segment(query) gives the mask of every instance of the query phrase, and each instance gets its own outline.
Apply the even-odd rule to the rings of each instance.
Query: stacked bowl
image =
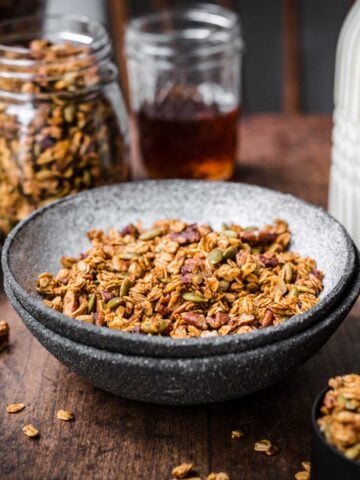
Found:
[[[57,201],[35,212],[16,227],[9,235],[4,246],[2,255],[5,289],[10,301],[28,328],[47,350],[72,370],[99,387],[127,398],[150,402],[169,404],[191,404],[230,399],[256,391],[277,381],[291,372],[320,349],[344,319],[360,293],[360,281],[358,252],[343,227],[324,211],[292,196],[257,187],[235,183],[187,181],[174,180],[138,182],[99,188]],[[87,324],[68,318],[44,305],[35,288],[36,277],[43,271],[57,272],[59,258],[63,255],[77,256],[89,247],[86,232],[93,228],[106,230],[111,227],[120,228],[139,219],[146,226],[162,218],[178,218],[187,222],[208,223],[218,229],[223,222],[262,226],[280,217],[288,222],[293,236],[291,250],[316,259],[319,269],[324,272],[324,288],[317,305],[310,310],[279,325],[240,335],[231,335],[222,337],[178,339],[123,332]]]

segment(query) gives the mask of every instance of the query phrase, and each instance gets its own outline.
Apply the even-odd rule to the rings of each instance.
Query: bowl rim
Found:
[[[301,204],[328,217],[339,226],[345,241],[348,261],[351,266],[341,279],[316,305],[306,312],[293,316],[291,320],[278,325],[250,332],[245,335],[226,335],[221,337],[201,338],[189,338],[181,339],[169,337],[147,335],[120,331],[85,323],[75,322],[73,318],[68,317],[61,313],[53,310],[42,303],[41,298],[32,298],[16,279],[10,267],[10,253],[16,243],[17,235],[34,219],[59,206],[92,195],[94,191],[98,192],[121,189],[124,184],[118,184],[90,189],[55,201],[35,211],[19,223],[7,236],[2,251],[2,263],[4,275],[14,295],[19,298],[22,303],[31,314],[35,312],[49,318],[59,329],[64,328],[94,337],[98,346],[97,339],[113,342],[123,342],[129,347],[134,349],[134,355],[141,344],[145,349],[151,347],[155,350],[160,349],[159,356],[161,356],[161,348],[165,348],[176,356],[184,356],[189,348],[196,349],[197,347],[207,349],[217,347],[214,351],[214,355],[218,354],[218,349],[225,350],[235,343],[237,352],[240,344],[245,351],[252,342],[258,342],[258,346],[279,340],[306,328],[315,323],[322,316],[330,312],[334,306],[344,295],[354,274],[357,252],[349,235],[343,226],[333,217],[322,208],[314,205],[293,195],[262,187],[236,182],[212,182],[192,180],[148,180],[132,182],[124,185],[154,185],[188,183],[205,185],[218,184],[250,189],[260,192],[267,192],[285,199],[292,199]],[[120,346],[115,350],[121,352],[124,346]],[[197,353],[190,356],[199,356]]]
[[[313,403],[311,413],[311,420],[313,432],[316,436],[316,439],[326,446],[329,451],[343,461],[352,465],[360,470],[360,461],[356,461],[348,458],[339,450],[334,446],[326,441],[325,437],[320,430],[317,424],[317,420],[319,417],[320,409],[321,405],[326,393],[332,388],[327,386],[320,391],[320,392],[316,397]],[[341,376],[341,374],[336,375]],[[343,375],[347,374],[342,374]]]

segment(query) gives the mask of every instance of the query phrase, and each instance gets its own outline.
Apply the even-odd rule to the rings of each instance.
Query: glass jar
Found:
[[[50,201],[81,190],[104,184],[127,180],[128,130],[126,112],[117,80],[117,70],[110,60],[112,50],[107,32],[100,23],[82,17],[51,16],[18,19],[0,23],[0,234],[5,234],[20,220],[33,210]]]
[[[197,178],[219,180],[231,177],[236,163],[238,120],[241,102],[240,90],[241,64],[243,45],[239,20],[235,13],[216,5],[200,4],[167,11],[162,11],[135,19],[129,23],[126,29],[126,49],[130,82],[132,108],[135,114],[137,144],[135,148],[146,176],[157,178]]]

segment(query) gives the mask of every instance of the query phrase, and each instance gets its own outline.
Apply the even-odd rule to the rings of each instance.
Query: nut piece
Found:
[[[228,473],[223,472],[215,473],[213,472],[208,475],[207,480],[230,480],[230,477],[226,474]]]
[[[240,439],[244,437],[244,433],[240,430],[233,430],[231,433],[231,438],[234,439]]]
[[[262,452],[269,456],[275,455],[279,450],[276,446],[272,445],[271,441],[267,439],[263,439],[255,443],[254,448],[255,451]]]
[[[193,468],[193,464],[191,463],[183,463],[173,468],[172,473],[172,474],[175,478],[182,479],[186,477],[191,471]]]
[[[74,414],[70,411],[63,410],[59,410],[57,413],[57,417],[59,420],[66,421],[70,421],[74,420]]]
[[[0,351],[2,350],[8,345],[9,341],[9,335],[10,329],[8,323],[5,321],[0,321]]]
[[[35,438],[39,436],[39,430],[36,428],[31,424],[27,424],[22,429],[24,434],[30,438]]]
[[[6,409],[8,413],[13,414],[13,413],[17,413],[21,411],[25,408],[25,404],[19,403],[15,403],[13,404],[8,404]]]

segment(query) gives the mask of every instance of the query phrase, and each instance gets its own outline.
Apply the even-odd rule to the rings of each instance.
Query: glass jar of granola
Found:
[[[104,27],[98,22],[81,17],[52,16],[43,18],[35,17],[12,20],[0,23],[0,235],[5,234],[20,220],[33,210],[50,201],[84,189],[127,179],[128,130],[126,112],[117,80],[117,70],[110,59],[112,51],[108,35]]]

